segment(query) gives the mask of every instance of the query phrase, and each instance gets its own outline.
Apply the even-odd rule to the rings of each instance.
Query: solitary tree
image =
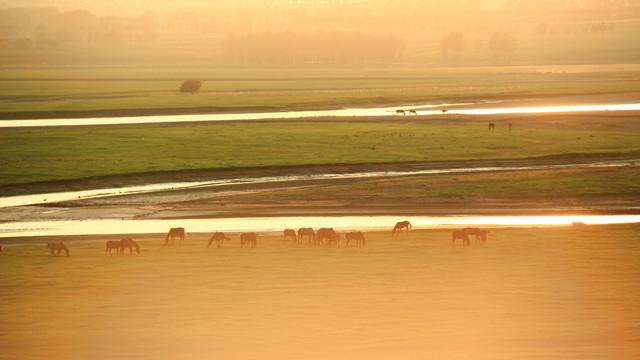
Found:
[[[194,93],[198,91],[202,84],[202,81],[197,79],[190,79],[186,80],[181,83],[180,92],[183,92]]]

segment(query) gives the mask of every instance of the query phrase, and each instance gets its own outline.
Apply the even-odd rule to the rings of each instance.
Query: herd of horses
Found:
[[[306,238],[306,243],[318,245],[325,245],[329,247],[339,246],[342,237],[332,228],[321,228],[315,231],[311,228],[301,228],[297,230],[286,228],[283,232],[283,244],[289,241],[293,244],[302,244]],[[470,236],[475,236],[476,242],[486,243],[489,231],[481,229],[477,228],[465,228],[461,230],[454,230],[452,234],[452,246],[456,245],[456,240],[461,240],[463,246],[471,246]],[[112,240],[106,241],[105,255],[113,256],[113,249],[117,255],[125,256],[125,249],[129,248],[129,256],[133,255],[133,250],[140,254],[140,246],[132,239],[126,238],[116,241]],[[175,239],[179,238],[179,245],[184,244],[184,239],[188,236],[183,227],[170,228],[165,238],[165,245],[175,245]],[[361,231],[346,232],[344,238],[346,247],[350,247],[352,242],[358,247],[366,247],[366,239]],[[254,232],[244,232],[240,234],[240,248],[256,248],[258,233]],[[69,257],[69,248],[62,242],[52,242],[47,244],[51,256],[58,257],[63,250]],[[217,248],[221,248],[225,240],[232,240],[222,232],[215,232],[208,241],[207,248],[211,247],[215,241]],[[410,221],[401,221],[396,223],[392,231],[392,235],[405,231],[409,233],[412,228]],[[0,252],[4,251],[2,245],[0,245]]]

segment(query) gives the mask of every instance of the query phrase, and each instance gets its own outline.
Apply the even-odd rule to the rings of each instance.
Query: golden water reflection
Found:
[[[583,223],[587,225],[636,223],[640,223],[640,215],[562,215],[560,216],[346,216],[324,217],[263,217],[241,218],[197,219],[163,220],[93,220],[71,221],[15,222],[0,224],[0,238],[38,236],[132,234],[165,233],[170,227],[183,227],[189,232],[205,233],[219,231],[231,232],[254,231],[266,233],[279,232],[286,228],[314,227],[312,228],[332,227],[339,231],[356,230],[391,230],[398,220],[409,220],[415,229],[440,228],[452,228],[470,226],[505,227],[560,226],[568,226],[574,223]]]

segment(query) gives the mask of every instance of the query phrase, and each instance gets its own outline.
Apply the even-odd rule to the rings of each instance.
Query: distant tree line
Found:
[[[311,34],[307,33],[279,32],[268,31],[257,34],[229,35],[223,42],[222,48],[224,60],[230,63],[243,64],[343,64],[390,63],[399,58],[403,47],[402,41],[397,36],[355,32],[320,32]]]

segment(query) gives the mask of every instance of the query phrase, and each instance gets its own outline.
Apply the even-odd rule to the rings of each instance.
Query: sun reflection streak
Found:
[[[278,232],[285,228],[314,227],[312,228],[333,227],[340,232],[354,229],[374,231],[389,231],[400,218],[399,216],[337,216],[335,217],[269,217],[165,220],[93,220],[71,221],[13,222],[0,224],[0,238],[38,236],[141,234],[163,233],[172,227],[182,226],[189,232],[204,233],[219,231],[231,232],[256,231],[267,233]],[[579,221],[587,225],[640,223],[640,215],[562,215],[560,216],[412,216],[402,217],[402,220],[409,220],[415,229],[457,228],[469,226],[504,227],[567,226]]]

